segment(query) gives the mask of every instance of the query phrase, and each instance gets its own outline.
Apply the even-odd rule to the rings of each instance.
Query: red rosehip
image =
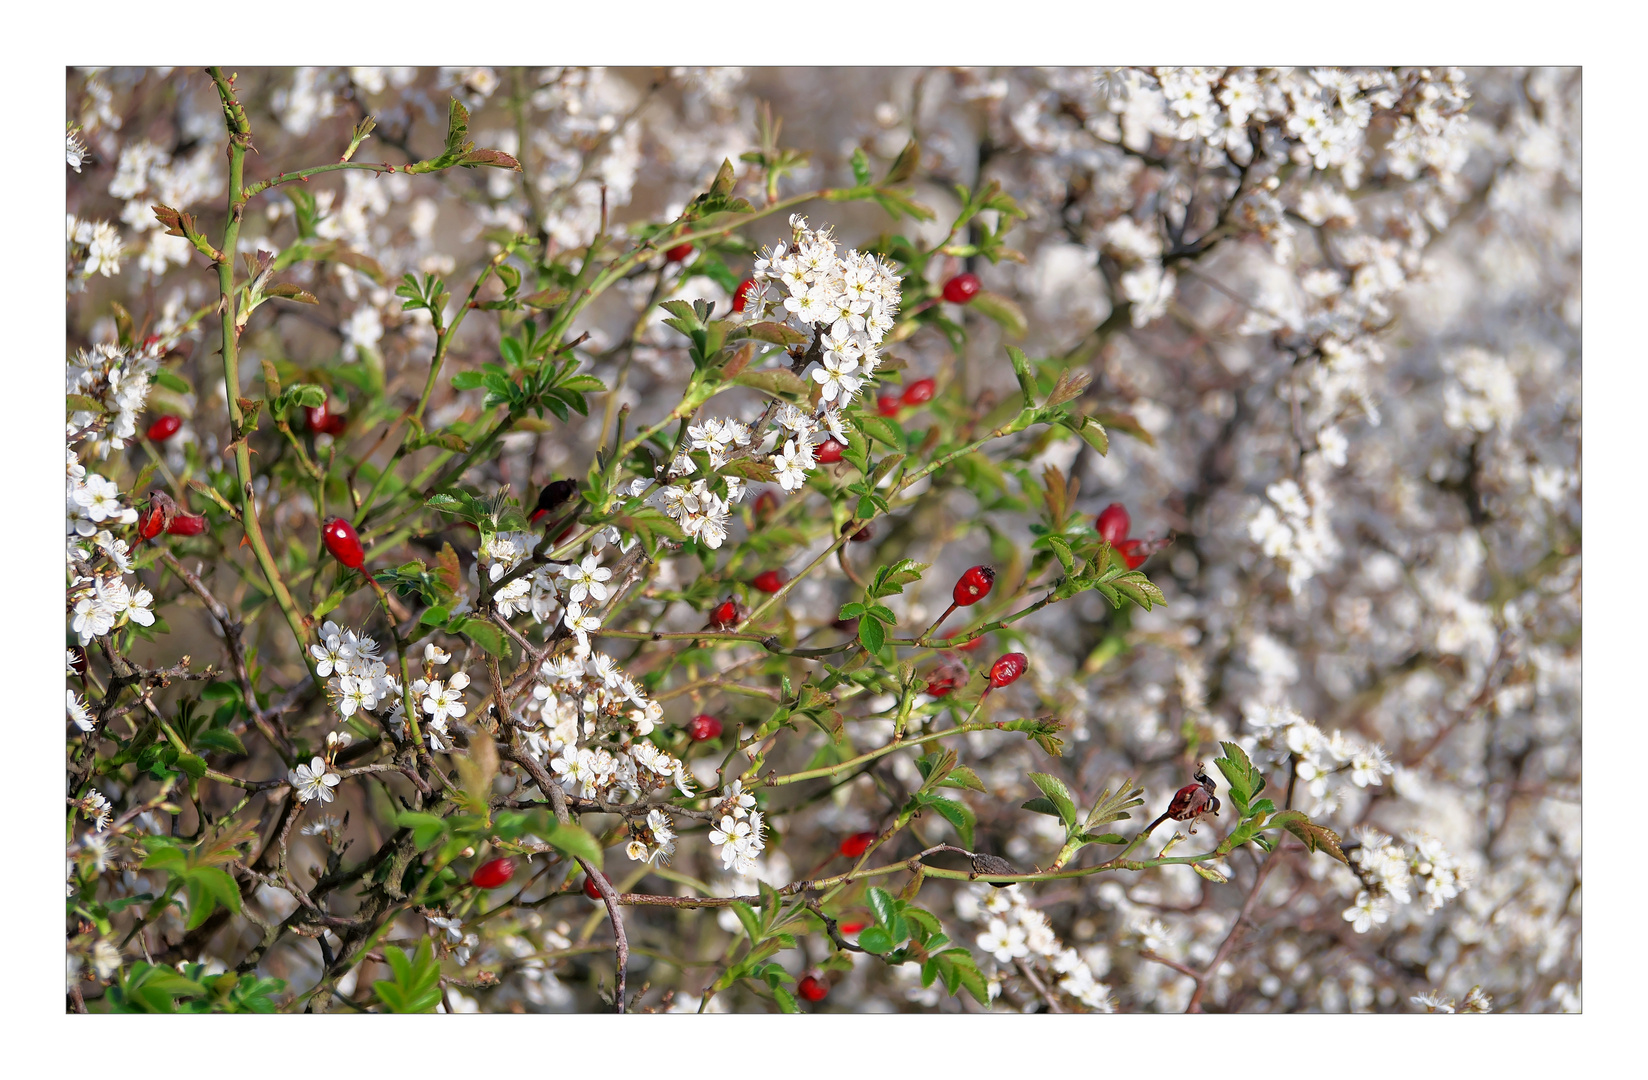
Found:
[[[924,677],[927,684],[926,694],[938,698],[945,697],[967,681],[969,675],[967,667],[951,656],[947,656]]]
[[[139,520],[139,536],[145,540],[151,540],[164,531],[168,523],[166,511],[159,504],[152,502],[149,509],[141,514]]]
[[[598,888],[591,877],[587,876],[582,885],[582,892],[589,898],[593,900],[600,901],[602,896]],[[599,874],[609,887],[611,886],[611,880],[609,876],[603,873]]]
[[[728,598],[711,610],[709,621],[712,628],[725,629],[735,625],[741,617],[740,607],[735,599]]]
[[[1145,542],[1137,539],[1129,539],[1121,542],[1117,548],[1129,570],[1136,569],[1146,561],[1151,553]]]
[[[832,438],[828,438],[815,447],[815,460],[821,464],[831,464],[841,461],[846,445]]]
[[[968,569],[957,582],[953,591],[953,602],[956,607],[969,606],[984,598],[991,591],[996,575],[994,568],[987,565],[979,565]]]
[[[766,593],[776,593],[780,591],[785,583],[785,575],[779,570],[769,570],[757,575],[752,581],[752,585],[757,589]]]
[[[331,412],[328,402],[319,406],[305,407],[305,421],[310,431],[317,434],[337,435],[347,427],[347,416]]]
[[[694,250],[693,244],[683,243],[668,249],[665,253],[666,261],[671,262],[682,262],[691,255]]]
[[[943,287],[943,298],[952,303],[967,304],[981,290],[981,282],[976,274],[968,272],[957,275],[948,280]]]
[[[1015,652],[1004,655],[995,662],[990,671],[989,678],[991,688],[1005,687],[1018,679],[1028,667],[1028,661],[1025,654]]]
[[[851,535],[848,541],[861,543],[870,541],[875,536],[875,529],[873,524],[866,524]]]
[[[1121,503],[1111,503],[1101,511],[1096,520],[1096,527],[1101,537],[1112,546],[1120,546],[1129,535],[1131,522],[1129,513]]]
[[[479,888],[489,890],[499,888],[510,881],[515,871],[515,860],[509,857],[501,857],[486,862],[476,869],[471,878],[471,884]]]
[[[797,986],[797,993],[804,999],[810,1002],[818,1002],[824,999],[829,993],[829,983],[809,975],[801,979]]]
[[[323,537],[326,548],[339,562],[349,568],[359,570],[364,564],[364,551],[355,529],[347,520],[334,517],[327,520],[323,527]]]
[[[753,289],[755,282],[753,278],[746,278],[739,285],[733,297],[731,309],[734,312],[741,312],[745,310],[749,292]]]
[[[840,855],[850,858],[857,858],[862,856],[879,834],[874,829],[853,834],[841,841],[838,850]]]
[[[933,398],[936,391],[936,381],[931,378],[923,378],[912,383],[904,390],[901,401],[904,406],[911,407],[925,403]]]
[[[770,490],[765,490],[757,498],[753,506],[753,512],[756,518],[763,521],[775,513],[779,506],[779,498]]]
[[[877,411],[880,416],[887,417],[896,417],[902,406],[900,397],[889,395],[877,397]]]
[[[147,429],[146,436],[151,442],[164,442],[176,434],[182,425],[181,419],[174,415],[166,414],[158,417]]]
[[[838,928],[843,935],[856,934],[864,929],[868,924],[863,921],[852,921],[850,922],[843,922],[839,924]]]
[[[972,652],[982,647],[988,635],[986,634],[964,643],[954,646],[957,651],[966,652]],[[947,641],[969,631],[964,628],[959,628],[944,635]]]
[[[206,520],[203,515],[194,515],[179,511],[173,518],[166,528],[166,532],[173,535],[186,536],[198,535],[204,531],[206,526]]]
[[[705,714],[701,714],[693,717],[686,726],[686,730],[690,738],[694,741],[706,741],[720,736],[723,731],[723,724],[718,718]]]

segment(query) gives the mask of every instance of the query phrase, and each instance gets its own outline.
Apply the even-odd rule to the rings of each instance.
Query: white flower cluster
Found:
[[[289,771],[288,782],[292,785],[295,796],[302,803],[318,800],[323,803],[331,802],[335,797],[332,789],[341,783],[342,777],[331,770],[325,758],[317,755],[307,764],[301,764]]]
[[[328,696],[342,717],[382,712],[384,722],[401,738],[407,733],[401,683],[389,670],[374,639],[328,621],[320,629],[320,643],[309,646],[319,676],[327,679]],[[432,643],[424,647],[423,677],[414,680],[409,690],[425,717],[419,722],[431,750],[439,753],[450,749],[449,721],[463,717],[467,710],[461,692],[471,683],[468,675],[461,670],[444,679],[435,677],[437,666],[451,662],[451,655]]]
[[[78,130],[78,126],[72,121],[68,121],[66,127],[66,159],[67,167],[71,168],[77,173],[81,172],[83,163],[89,156],[89,152]]]
[[[1454,1014],[1456,1010],[1456,1002],[1454,998],[1445,995],[1439,990],[1432,990],[1427,993],[1410,997],[1410,1002],[1430,1013]],[[1462,1004],[1458,1004],[1458,1011],[1469,1014],[1483,1014],[1490,1013],[1492,1008],[1492,997],[1484,992],[1479,984],[1471,988]]]
[[[1091,968],[1076,949],[1065,947],[1059,940],[1045,914],[1030,905],[1020,887],[1016,884],[1000,889],[977,884],[957,896],[957,914],[965,920],[985,922],[985,930],[975,939],[978,948],[989,954],[1001,965],[1010,965],[1019,960],[1044,965],[1057,977],[1056,986],[1093,1012],[1114,1013],[1115,1005],[1109,986],[1097,980]]]
[[[1516,377],[1504,359],[1478,347],[1470,346],[1448,354],[1442,360],[1443,369],[1452,377],[1443,389],[1443,419],[1449,428],[1469,433],[1487,433],[1497,428],[1508,431],[1520,414],[1521,406]]]
[[[119,273],[123,249],[123,242],[117,227],[106,221],[81,220],[69,213],[66,217],[67,272],[68,287],[72,291],[79,291],[84,288],[84,280],[96,274],[108,277]]]
[[[99,406],[97,411],[78,409],[69,416],[67,430],[71,435],[84,429],[106,415],[108,420],[101,430],[87,435],[87,453],[100,459],[107,458],[109,451],[123,448],[136,434],[136,418],[143,408],[150,390],[150,379],[158,369],[162,353],[158,344],[129,353],[115,345],[99,344],[88,350],[82,350],[67,363],[66,394],[89,398]]]
[[[1260,749],[1273,758],[1295,757],[1295,772],[1304,789],[1316,800],[1307,813],[1313,817],[1337,813],[1353,786],[1358,789],[1382,785],[1384,777],[1392,774],[1394,770],[1382,747],[1336,730],[1329,736],[1288,706],[1263,707],[1251,704],[1245,708],[1247,723],[1260,734]]]
[[[122,504],[117,486],[99,475],[86,473],[73,448],[67,450],[66,502],[68,540],[66,554],[70,575],[67,596],[72,628],[82,647],[131,621],[146,627],[154,623],[153,594],[139,582],[127,583],[124,576],[132,573],[131,555],[124,540],[114,538],[105,525],[136,523],[137,511]]]
[[[1361,881],[1370,887],[1358,891],[1354,904],[1341,914],[1357,933],[1365,933],[1373,926],[1386,922],[1394,905],[1412,903],[1414,886],[1419,888],[1427,913],[1433,913],[1469,885],[1469,875],[1435,837],[1422,832],[1408,832],[1403,838],[1409,846],[1406,850],[1372,826],[1362,826],[1355,833],[1359,846],[1347,853]]]
[[[141,138],[122,147],[115,175],[109,186],[109,195],[126,201],[120,220],[137,234],[149,233],[147,247],[139,258],[140,269],[157,277],[165,273],[171,265],[187,266],[192,248],[188,239],[166,233],[152,213],[156,204],[183,211],[194,205],[217,200],[225,190],[225,178],[221,166],[221,154],[207,139],[192,154],[174,161],[168,152]]]
[[[1328,500],[1325,486],[1314,476],[1307,475],[1308,495],[1295,480],[1288,478],[1269,485],[1265,490],[1269,501],[1261,504],[1248,521],[1249,536],[1266,555],[1278,561],[1286,570],[1289,590],[1297,596],[1309,579],[1329,565],[1329,561],[1340,549],[1332,531],[1326,513]]]
[[[756,801],[753,795],[743,791],[741,780],[735,780],[715,807],[721,814],[718,825],[710,831],[709,838],[712,845],[719,847],[723,867],[743,876],[755,875],[757,859],[765,849],[763,814],[754,808]]]
[[[499,613],[506,618],[529,611],[538,623],[561,621],[578,637],[580,656],[589,655],[589,635],[600,629],[599,619],[585,611],[607,600],[610,594],[611,569],[600,565],[600,552],[613,545],[626,552],[636,540],[621,541],[618,529],[609,527],[594,534],[591,551],[580,561],[540,566],[498,588],[492,595]],[[520,566],[543,539],[539,534],[521,531],[505,531],[485,536],[469,572],[471,585],[478,585],[478,568],[483,568],[492,582],[498,582]],[[454,611],[470,611],[473,602],[466,596]]]

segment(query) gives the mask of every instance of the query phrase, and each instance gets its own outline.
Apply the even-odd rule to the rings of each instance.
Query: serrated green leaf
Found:
[[[1028,776],[1044,794],[1056,809],[1057,815],[1067,828],[1072,828],[1076,825],[1077,815],[1073,798],[1064,783],[1056,777],[1046,773],[1032,772]]]
[[[925,804],[946,819],[956,830],[963,847],[971,849],[973,845],[973,839],[976,817],[970,808],[960,801],[929,795],[923,798]]]

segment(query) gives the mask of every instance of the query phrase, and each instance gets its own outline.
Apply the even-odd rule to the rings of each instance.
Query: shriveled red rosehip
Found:
[[[166,414],[158,417],[147,429],[146,436],[151,442],[164,442],[176,434],[182,425],[181,419],[174,415]]]
[[[821,464],[833,464],[842,460],[843,452],[846,448],[844,444],[832,438],[828,438],[815,447],[815,460]]]
[[[740,606],[735,599],[729,598],[712,609],[709,618],[710,627],[721,629],[729,628],[737,623],[741,617]]]
[[[879,834],[874,829],[853,834],[841,841],[838,850],[840,855],[850,858],[856,858],[861,857]]]
[[[948,280],[943,287],[943,298],[951,303],[968,304],[981,289],[981,282],[977,275],[969,272],[957,275]]]
[[[829,994],[829,983],[809,975],[802,978],[797,985],[797,994],[809,1002],[817,1002],[822,1000]]]
[[[150,507],[139,515],[139,536],[145,540],[151,540],[164,531],[168,523],[166,513],[159,505],[151,503]]]
[[[586,876],[582,886],[583,893],[589,898],[593,900],[599,901],[603,898],[592,877]],[[603,873],[599,873],[601,877],[610,888],[611,880],[609,876]]]
[[[838,927],[839,931],[844,935],[856,934],[863,930],[869,923],[862,921],[852,921],[850,922],[841,922]]]
[[[749,292],[753,289],[755,282],[753,278],[746,278],[739,285],[733,296],[731,308],[732,312],[741,312],[745,310]]]
[[[718,718],[704,713],[693,717],[686,725],[686,730],[690,738],[694,741],[706,741],[720,736],[723,731],[723,724]]]
[[[1145,542],[1137,539],[1127,539],[1117,545],[1117,549],[1129,569],[1136,569],[1147,560],[1151,552]]]
[[[953,602],[955,606],[969,606],[984,598],[991,591],[996,575],[994,568],[987,565],[979,565],[968,569],[958,580],[953,591]]]
[[[323,537],[326,548],[339,562],[351,569],[360,569],[364,562],[364,551],[355,529],[347,520],[334,517],[327,520],[323,527]]]
[[[1121,503],[1111,503],[1102,510],[1096,520],[1096,527],[1101,537],[1112,546],[1119,546],[1129,537],[1131,521],[1129,513]]]
[[[990,671],[989,678],[991,688],[1002,688],[1017,680],[1027,668],[1028,662],[1025,654],[1015,652],[1003,655],[993,665]]]
[[[189,536],[198,535],[204,531],[206,526],[206,520],[203,515],[194,515],[184,512],[180,512],[175,515],[167,526],[165,531],[170,535]]]
[[[877,397],[877,411],[880,416],[887,417],[895,417],[900,412],[902,405],[900,397],[889,395]]]
[[[785,583],[785,575],[779,570],[768,570],[757,575],[751,582],[756,589],[766,593],[777,593],[782,589]]]
[[[666,261],[671,262],[682,262],[691,255],[694,250],[693,244],[683,243],[669,248],[665,253]]]
[[[925,675],[927,686],[926,693],[936,699],[946,696],[965,683],[969,677],[967,667],[952,657],[948,657]]]
[[[973,639],[969,641],[952,647],[961,652],[972,652],[982,647],[988,635],[986,634]],[[945,634],[945,639],[949,640],[968,632],[965,628],[959,628]]]
[[[479,888],[489,890],[499,888],[510,881],[515,871],[515,860],[509,857],[501,857],[489,861],[478,867],[472,875],[470,883]]]
[[[931,378],[923,378],[912,383],[904,390],[901,400],[904,406],[911,407],[926,403],[932,399],[936,391],[936,381]]]
[[[318,434],[336,435],[344,431],[347,425],[347,416],[331,412],[328,402],[317,406],[304,408],[306,423],[311,432]]]

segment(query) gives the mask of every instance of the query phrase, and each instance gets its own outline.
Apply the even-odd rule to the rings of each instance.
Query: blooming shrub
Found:
[[[1579,82],[1577,72],[1419,69],[878,70],[862,77],[828,71],[314,68],[232,73],[71,71],[67,144],[67,1009],[96,1011],[1559,1011],[1579,1008]],[[813,145],[845,123],[850,153]]]

